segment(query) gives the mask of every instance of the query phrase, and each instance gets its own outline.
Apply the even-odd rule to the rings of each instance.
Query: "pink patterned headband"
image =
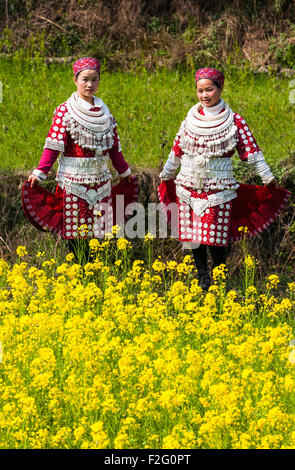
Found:
[[[201,68],[196,72],[195,79],[196,84],[198,80],[203,79],[209,79],[218,83],[221,89],[223,88],[224,82],[224,74],[220,71],[216,69],[212,68]]]
[[[88,69],[94,70],[100,73],[100,63],[97,59],[89,57],[85,57],[85,58],[78,59],[73,65],[73,70],[75,77],[82,71]]]

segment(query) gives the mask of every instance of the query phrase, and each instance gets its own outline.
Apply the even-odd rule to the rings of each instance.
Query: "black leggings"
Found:
[[[207,249],[207,245],[203,245],[201,244],[198,248],[192,249],[193,256],[197,270],[203,272],[208,270],[208,262]],[[226,264],[226,259],[228,255],[230,250],[230,246],[224,247],[214,246],[208,245],[209,250],[213,261],[213,268],[222,264]]]

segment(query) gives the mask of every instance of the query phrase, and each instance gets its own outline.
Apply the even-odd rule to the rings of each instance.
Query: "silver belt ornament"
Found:
[[[207,196],[207,199],[199,199],[191,195],[190,191],[183,187],[184,186],[177,185],[176,189],[176,193],[180,200],[185,202],[190,205],[190,206],[197,216],[201,216],[208,207],[213,207],[222,204],[231,200],[237,197],[236,191],[230,189],[218,192]]]
[[[64,188],[68,194],[72,194],[77,196],[85,200],[90,205],[94,205],[105,197],[111,195],[111,183],[109,180],[108,182],[96,189],[98,190],[92,189],[87,189],[87,187],[78,184],[72,183],[68,183],[64,184]]]

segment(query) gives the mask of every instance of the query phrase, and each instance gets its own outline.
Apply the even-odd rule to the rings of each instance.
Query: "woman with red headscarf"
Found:
[[[240,114],[235,113],[221,97],[225,77],[221,71],[211,68],[202,68],[196,72],[195,79],[199,102],[191,108],[181,125],[168,158],[160,175],[159,197],[162,202],[176,198],[178,209],[178,217],[179,239],[185,248],[191,248],[198,272],[199,284],[204,290],[208,290],[211,281],[208,269],[207,246],[213,259],[213,267],[226,263],[230,242],[239,240],[242,236],[241,227],[246,227],[249,236],[253,236],[267,227],[285,206],[290,195],[286,190],[279,188],[276,180],[264,158],[263,154],[245,120]],[[237,182],[234,177],[231,157],[234,155],[236,149],[241,160],[249,163],[261,178],[264,186],[245,185]],[[179,166],[180,171],[174,179]]]
[[[95,237],[101,238],[112,229],[113,223],[111,175],[108,165],[110,159],[122,182],[123,190],[127,188],[136,195],[136,179],[130,175],[131,171],[123,156],[115,119],[104,102],[95,95],[99,85],[100,75],[100,62],[94,58],[87,57],[78,60],[73,64],[74,80],[77,89],[68,100],[56,108],[50,129],[46,139],[43,153],[38,166],[29,177],[23,188],[23,205],[25,212],[29,219],[36,227],[60,234],[63,238],[69,240],[70,249],[76,252],[78,239]],[[37,185],[45,180],[49,171],[57,159],[60,153],[56,178],[58,184],[55,195]]]

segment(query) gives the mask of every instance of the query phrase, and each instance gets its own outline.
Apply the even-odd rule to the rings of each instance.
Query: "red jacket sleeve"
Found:
[[[66,103],[62,104],[55,109],[51,127],[50,128],[46,139],[44,148],[52,149],[53,150],[64,151],[67,141],[67,133],[64,118],[67,111],[67,107]]]
[[[246,120],[239,114],[235,114],[235,124],[237,127],[237,134],[238,142],[236,148],[241,160],[247,160],[249,154],[253,154],[256,152],[260,152],[261,150],[258,145],[252,133],[247,124]]]
[[[128,164],[124,158],[121,148],[120,141],[116,127],[115,126],[114,133],[114,141],[112,149],[109,151],[109,155],[111,160],[114,167],[120,175],[122,175],[126,176],[131,173],[131,171]]]
[[[45,148],[42,155],[37,168],[38,170],[43,172],[43,173],[47,174],[57,159],[59,154],[59,151]]]

